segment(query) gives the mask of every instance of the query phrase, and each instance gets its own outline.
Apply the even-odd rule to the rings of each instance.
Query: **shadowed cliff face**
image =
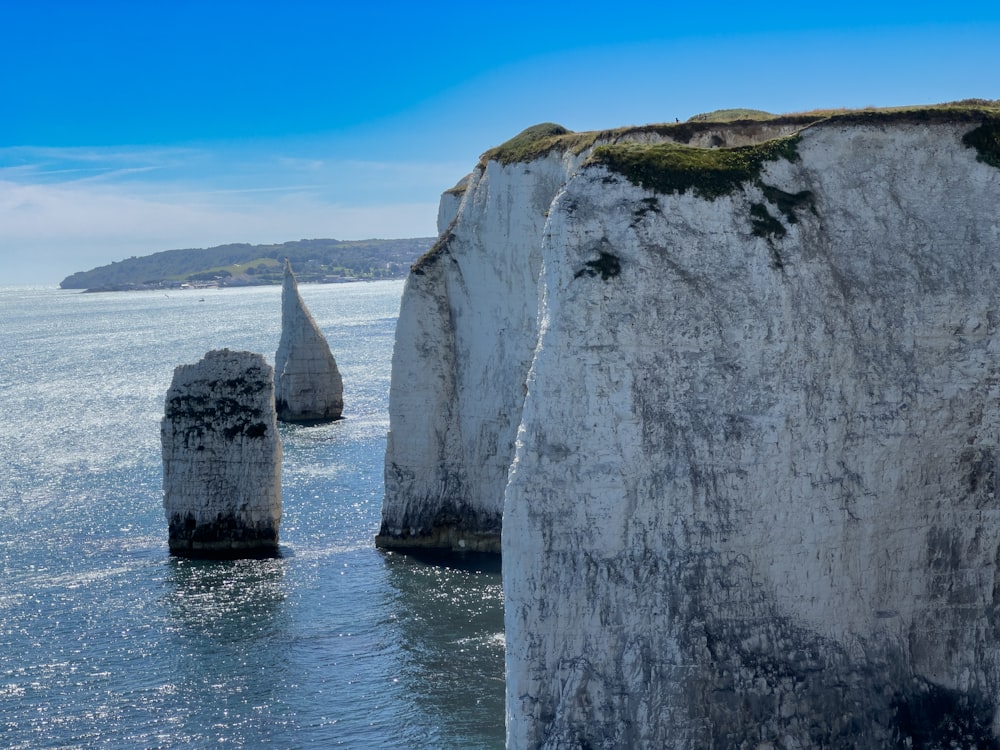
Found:
[[[1000,654],[996,632],[1000,509],[995,466],[1000,434],[1000,305],[996,292],[1000,279],[1000,172],[966,142],[978,123],[938,121],[832,122],[806,128],[792,145],[725,190],[668,189],[676,177],[646,184],[632,169],[603,158],[582,167],[553,203],[544,233],[541,322],[503,515],[509,747],[996,747]]]

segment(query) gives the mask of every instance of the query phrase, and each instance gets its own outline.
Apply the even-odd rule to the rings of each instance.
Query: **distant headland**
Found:
[[[409,239],[373,239],[350,241],[331,239],[306,239],[270,245],[230,244],[207,248],[167,250],[140,257],[133,257],[68,276],[60,284],[61,289],[78,289],[95,292],[267,285],[282,284],[285,258],[295,265],[298,281],[305,283],[330,283],[405,277],[414,261],[431,248],[435,238],[413,238]]]

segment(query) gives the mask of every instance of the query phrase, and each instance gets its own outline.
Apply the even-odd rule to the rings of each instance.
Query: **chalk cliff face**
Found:
[[[282,291],[282,330],[275,359],[275,394],[278,419],[285,422],[302,423],[327,422],[340,419],[343,408],[343,384],[335,359],[326,340],[301,298],[290,264],[286,259]]]
[[[421,546],[499,551],[503,493],[524,394],[524,384],[537,334],[538,280],[541,264],[541,238],[546,210],[578,160],[571,155],[555,153],[530,165],[490,162],[470,175],[457,215],[433,250],[416,264],[406,282],[396,334],[390,394],[390,424],[385,473],[386,495],[379,544],[386,546]],[[442,224],[449,213],[442,209]]]
[[[378,544],[384,546],[499,551],[503,496],[525,393],[525,383],[537,339],[542,241],[551,202],[597,144],[614,142],[659,143],[677,138],[677,129],[631,129],[595,134],[541,152],[536,159],[517,160],[520,144],[574,136],[556,125],[532,127],[510,142],[510,148],[489,153],[471,174],[443,195],[437,223],[442,235],[433,249],[415,265],[406,283],[396,333],[390,394],[390,426],[385,467],[385,495]],[[792,132],[802,124],[796,121],[746,124],[725,128],[711,124],[683,135],[693,143],[747,144]]]
[[[1000,501],[996,489],[1000,430],[1000,220],[1000,128],[990,112],[929,111],[845,116],[763,132],[744,127],[600,134],[584,145],[565,137],[512,162],[487,158],[473,175],[449,230],[408,281],[397,335],[382,538],[420,537],[458,546],[467,529],[499,528],[496,498],[501,495],[507,642],[508,748],[996,747],[1000,726]],[[663,144],[671,139],[704,146],[755,144],[743,149],[695,152]]]
[[[619,155],[609,154],[580,169],[553,204],[543,241],[542,323],[505,502],[503,542],[508,656],[509,747],[906,747],[996,747],[1000,677],[1000,497],[996,497],[1000,422],[1000,221],[1000,171],[962,142],[975,123],[886,119],[870,123],[833,121],[811,126],[757,174],[714,197],[642,188],[619,172]]]
[[[173,554],[196,557],[239,557],[277,554],[281,509],[280,465],[282,452],[274,405],[273,370],[259,354],[226,350],[209,351],[199,363],[177,367],[165,400],[165,413],[161,427],[165,511],[169,527],[169,547]]]

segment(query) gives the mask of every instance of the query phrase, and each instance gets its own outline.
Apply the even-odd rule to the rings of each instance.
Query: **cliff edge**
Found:
[[[742,145],[792,133],[815,118],[793,117],[721,126],[717,123],[625,129],[577,134],[551,123],[534,126],[484,155],[474,171],[442,196],[438,224],[441,234],[435,246],[414,265],[405,285],[396,334],[390,390],[390,427],[385,465],[385,498],[377,544],[383,547],[499,551],[504,492],[525,394],[525,384],[537,339],[543,237],[552,201],[598,146],[603,144],[683,142],[701,145]]]
[[[545,133],[488,153],[470,178],[449,229],[407,281],[394,364],[382,540],[432,539],[449,544],[502,529],[507,647],[508,747],[996,747],[1000,724],[998,439],[1000,435],[1000,302],[1000,111],[993,108],[943,107],[732,123],[693,123],[593,134]]]

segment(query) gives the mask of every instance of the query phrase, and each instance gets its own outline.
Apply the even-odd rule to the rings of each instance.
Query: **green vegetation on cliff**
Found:
[[[787,142],[774,147],[767,142],[777,133],[789,133],[817,124],[861,124],[880,125],[905,122],[953,122],[988,123],[964,142],[980,151],[980,159],[988,163],[1000,162],[1000,150],[988,122],[1000,120],[1000,100],[966,99],[942,104],[887,108],[833,109],[778,115],[751,109],[723,109],[693,116],[686,121],[625,127],[600,131],[574,132],[556,123],[542,123],[528,128],[504,143],[485,152],[480,159],[480,167],[491,161],[506,165],[541,158],[554,151],[580,154],[593,147],[596,161],[616,165],[625,173],[662,192],[682,192],[691,187],[707,197],[727,193],[744,178],[739,175],[755,176],[762,162],[788,155],[780,152],[794,146]],[[719,133],[720,128],[738,133],[744,142],[750,141],[757,145],[734,148],[692,148],[696,152],[736,152],[729,155],[707,156],[687,152],[681,147],[700,137],[702,141]],[[704,168],[709,172],[704,181],[691,175]],[[655,176],[661,166],[671,173]],[[767,155],[772,148],[777,148],[776,156]],[[670,141],[649,143],[649,139]]]
[[[724,109],[696,115],[689,118],[688,122],[730,122],[744,120],[770,120],[774,119],[778,116],[765,111],[753,109]]]
[[[979,160],[996,168],[1000,168],[1000,119],[986,122],[968,133],[963,138],[964,145],[977,149]]]
[[[696,148],[673,143],[646,144],[624,143],[597,147],[591,158],[592,163],[599,164],[626,177],[632,183],[662,194],[681,193],[691,190],[701,197],[711,200],[730,193],[740,185],[757,178],[765,162],[783,158],[793,162],[798,158],[796,148],[798,136],[773,139],[760,144],[735,148]]]
[[[87,271],[74,273],[59,284],[62,289],[117,290],[163,288],[176,288],[186,284],[210,284],[222,286],[281,284],[284,258],[290,259],[299,282],[332,282],[404,277],[413,262],[432,246],[434,238],[345,241],[329,239],[302,240],[271,245],[230,244],[204,249],[181,249],[158,252],[151,255],[131,258]]]
[[[595,142],[598,132],[573,133],[560,125],[552,123],[542,123],[526,129],[513,138],[483,154],[480,162],[496,161],[505,165],[520,162],[524,162],[539,158],[554,150],[581,152]]]

